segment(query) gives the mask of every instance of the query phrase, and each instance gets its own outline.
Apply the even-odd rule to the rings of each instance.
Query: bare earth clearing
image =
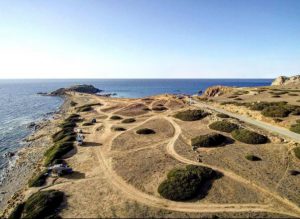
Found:
[[[281,143],[280,138],[257,128],[232,118],[227,120],[269,136],[270,141],[265,145],[251,145],[234,141],[222,147],[192,149],[190,141],[193,137],[214,132],[208,126],[212,121],[223,120],[216,116],[216,112],[206,108],[210,115],[199,121],[182,121],[173,117],[175,112],[199,107],[195,106],[190,106],[183,100],[178,99],[170,95],[162,95],[150,98],[138,99],[117,99],[100,97],[92,95],[75,93],[69,97],[80,105],[92,103],[101,103],[101,106],[94,106],[92,111],[79,113],[85,123],[96,117],[97,123],[88,127],[79,125],[85,136],[85,144],[81,146],[76,146],[75,154],[65,159],[75,172],[67,177],[49,178],[47,185],[40,190],[56,189],[64,192],[67,197],[66,204],[60,215],[67,218],[96,217],[250,217],[300,217],[300,199],[299,176],[293,176],[288,173],[290,169],[300,169],[300,162],[291,152],[293,145],[287,140]],[[180,202],[171,201],[161,197],[157,191],[159,184],[165,179],[168,172],[175,167],[183,167],[187,164],[191,164],[209,167],[222,173],[223,177],[215,180],[204,198],[196,198],[190,201]],[[140,135],[135,132],[142,128],[150,128],[156,132],[150,135]],[[250,153],[257,155],[263,159],[257,162],[248,161],[244,156]],[[130,123],[122,123],[122,119],[133,118],[137,121]],[[126,131],[116,131],[111,127],[124,127]],[[111,120],[112,115],[123,117],[119,120]],[[155,107],[167,107],[163,110],[151,110]],[[27,196],[37,189],[28,189]],[[75,108],[70,108],[70,113],[75,112]],[[230,134],[221,133],[230,138]]]

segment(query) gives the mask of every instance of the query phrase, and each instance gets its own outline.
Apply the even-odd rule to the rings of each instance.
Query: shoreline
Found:
[[[42,118],[35,122],[39,127],[37,130],[34,130],[25,137],[22,141],[23,146],[18,149],[15,154],[14,163],[7,171],[5,177],[2,182],[0,192],[1,196],[0,201],[0,214],[5,215],[9,209],[10,209],[19,201],[23,199],[23,193],[26,189],[29,180],[32,176],[34,172],[40,168],[43,157],[44,152],[52,145],[52,141],[50,137],[55,131],[57,128],[57,120],[64,116],[67,111],[69,107],[68,101],[68,97],[59,97],[63,99],[63,103],[59,106],[58,110],[51,112],[52,114],[50,118],[44,118],[47,114]]]

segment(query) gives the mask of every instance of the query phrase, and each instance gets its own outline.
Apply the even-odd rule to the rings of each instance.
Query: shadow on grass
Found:
[[[77,172],[79,171],[74,171],[73,173],[66,175],[60,177],[62,177],[68,179],[81,179],[85,178],[85,173]]]
[[[206,197],[208,194],[215,180],[221,179],[224,175],[222,173],[218,172],[214,173],[216,174],[213,179],[207,180],[206,180],[201,184],[201,188],[199,189],[198,196],[193,199],[187,202],[194,202],[202,199]]]
[[[91,147],[100,146],[103,144],[95,142],[91,142],[85,141],[87,142],[84,142],[82,146],[85,147]]]

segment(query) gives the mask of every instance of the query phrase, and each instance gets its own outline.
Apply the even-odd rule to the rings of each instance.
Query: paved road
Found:
[[[290,138],[290,139],[300,143],[300,134],[295,133],[288,130],[288,129],[276,126],[273,125],[262,121],[256,120],[247,116],[234,113],[228,111],[217,107],[206,104],[202,102],[195,101],[195,106],[197,106],[201,108],[205,108],[216,111],[217,112],[226,114],[230,116],[238,119],[247,123],[251,124],[268,131],[273,133],[276,134]]]

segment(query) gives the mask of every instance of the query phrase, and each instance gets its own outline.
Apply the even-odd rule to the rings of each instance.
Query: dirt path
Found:
[[[180,155],[175,151],[174,146],[176,139],[180,136],[181,132],[181,129],[179,125],[170,118],[166,117],[165,119],[167,119],[173,126],[175,130],[175,134],[176,138],[175,137],[168,143],[167,148],[168,153],[176,159],[183,163],[201,166],[208,167],[220,172],[226,176],[229,177],[234,180],[247,185],[253,187],[257,190],[266,194],[267,194],[273,198],[289,207],[298,213],[296,214],[291,215],[290,212],[282,212],[280,213],[287,214],[293,216],[299,217],[300,213],[300,209],[297,205],[290,201],[282,197],[276,193],[268,190],[259,185],[255,184],[255,183],[244,178],[230,171],[214,166],[189,160],[190,159],[185,158]]]
[[[230,171],[190,160],[183,157],[176,152],[174,148],[175,143],[181,133],[181,128],[172,118],[167,116],[167,113],[159,113],[159,114],[151,112],[147,114],[149,117],[142,121],[130,124],[125,132],[131,131],[153,119],[165,119],[173,126],[175,131],[173,136],[159,143],[152,144],[145,147],[130,150],[125,152],[119,151],[112,151],[111,148],[114,138],[115,139],[124,132],[116,132],[111,130],[111,126],[118,124],[118,121],[109,120],[111,116],[121,108],[108,112],[101,112],[99,107],[95,111],[96,114],[103,114],[108,117],[100,122],[102,127],[101,131],[97,130],[99,124],[92,127],[82,127],[83,130],[89,133],[87,137],[90,142],[101,144],[99,147],[88,147],[87,150],[91,151],[96,155],[95,168],[98,168],[97,175],[93,177],[63,182],[46,187],[48,188],[54,188],[71,184],[75,184],[86,183],[87,181],[98,180],[99,176],[105,175],[107,181],[125,195],[125,197],[143,204],[149,206],[167,210],[184,212],[197,213],[244,212],[266,212],[290,216],[299,217],[300,215],[300,209],[294,204],[273,192],[263,188],[244,178]],[[234,180],[247,185],[253,188],[257,191],[267,194],[292,210],[292,211],[275,208],[274,206],[267,204],[248,203],[244,204],[215,204],[187,202],[177,202],[165,199],[144,193],[127,182],[114,171],[112,164],[112,155],[124,153],[124,157],[127,153],[150,148],[154,148],[163,143],[167,143],[166,150],[173,158],[183,163],[210,167],[220,172]]]
[[[113,185],[119,189],[129,198],[149,206],[160,208],[168,210],[187,212],[250,212],[266,212],[283,214],[293,216],[300,216],[289,212],[279,211],[271,206],[262,204],[203,204],[199,203],[177,202],[172,201],[156,197],[142,192],[129,184],[113,170],[110,156],[111,152],[110,151],[113,140],[122,133],[113,133],[111,130],[111,125],[107,121],[103,121],[104,129],[102,135],[96,134],[94,129],[92,132],[91,138],[94,142],[98,142],[100,143],[105,142],[101,148],[93,148],[97,156],[100,165],[106,170],[105,175]],[[174,149],[174,144],[181,133],[180,127],[170,118],[160,115],[155,115],[142,122],[136,124],[126,131],[134,130],[137,127],[153,119],[160,118],[166,119],[174,126],[175,132],[174,136],[169,141],[167,145],[167,151],[176,159],[184,163],[189,164],[199,165],[199,163],[184,158],[177,154]],[[232,178],[233,179],[246,184],[254,186],[254,185],[243,178],[234,174],[234,173],[213,167],[212,168],[217,170]],[[282,199],[271,193],[272,196],[289,206],[291,205],[289,201]],[[270,194],[269,192],[262,189],[259,189],[265,193]],[[108,118],[114,113],[112,112],[107,114]],[[259,187],[255,185],[256,190]]]

